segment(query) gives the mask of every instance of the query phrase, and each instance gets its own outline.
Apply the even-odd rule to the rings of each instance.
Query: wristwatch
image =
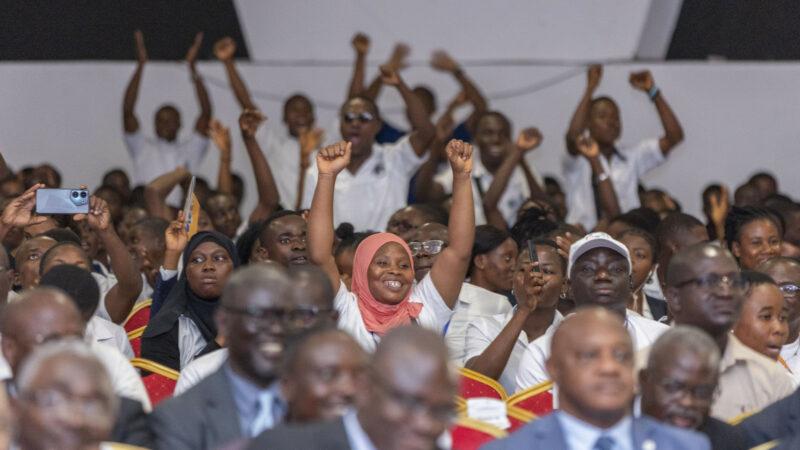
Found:
[[[606,172],[600,172],[602,173],[598,174],[596,178],[598,183],[603,182],[609,179],[610,177],[610,175]]]

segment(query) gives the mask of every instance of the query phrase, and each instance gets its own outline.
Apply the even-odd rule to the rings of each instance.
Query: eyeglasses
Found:
[[[342,117],[343,121],[347,124],[354,123],[352,122],[358,121],[362,123],[366,123],[370,122],[375,118],[373,114],[369,112],[365,111],[366,112],[356,113],[352,112],[344,113]]]
[[[390,386],[376,374],[373,374],[372,379],[375,385],[380,387],[387,395],[389,399],[398,410],[399,415],[409,418],[415,414],[426,414],[432,419],[444,422],[450,422],[455,417],[455,403],[451,403],[434,405],[430,403],[423,398],[418,396],[402,392]]]
[[[796,297],[800,296],[800,287],[796,284],[790,283],[780,284],[779,288],[784,295],[790,297]]]
[[[659,385],[668,396],[679,396],[682,398],[688,394],[699,400],[711,401],[714,397],[715,389],[713,385],[706,385],[688,386],[684,383],[672,380],[664,380],[659,383]]]
[[[305,328],[312,322],[323,314],[329,314],[334,310],[325,308],[309,307],[288,309],[284,308],[239,308],[228,306],[222,306],[223,309],[231,313],[244,316],[244,324],[248,331],[253,332],[257,332],[264,329],[273,327],[277,325],[294,329]]]
[[[85,416],[99,418],[104,418],[110,414],[109,403],[99,396],[78,396],[56,389],[40,389],[22,394],[23,398],[48,411],[58,414],[71,416],[80,410]]]
[[[413,241],[408,243],[409,247],[411,250],[413,256],[417,256],[424,251],[427,255],[434,255],[439,253],[446,247],[446,243],[441,240],[430,240],[422,242]]]
[[[749,284],[747,280],[739,273],[735,273],[726,275],[721,275],[712,273],[701,277],[689,279],[679,283],[676,287],[680,288],[688,285],[693,284],[699,288],[709,291],[721,288],[723,285],[735,291],[742,291],[746,290]]]

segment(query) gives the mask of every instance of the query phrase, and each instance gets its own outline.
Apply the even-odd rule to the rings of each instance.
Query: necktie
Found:
[[[261,432],[274,426],[274,418],[272,409],[273,401],[273,396],[272,392],[268,391],[259,395],[256,413],[255,417],[252,422],[250,428],[250,436],[254,437],[260,434]]]
[[[614,439],[608,436],[600,436],[593,446],[593,450],[613,450],[615,446],[615,442]]]

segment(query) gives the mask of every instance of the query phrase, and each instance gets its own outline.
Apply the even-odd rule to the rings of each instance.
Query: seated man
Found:
[[[680,325],[664,333],[654,344],[646,369],[640,371],[639,376],[641,395],[641,412],[660,421],[677,427],[696,430],[708,436],[713,449],[737,450],[751,448],[743,442],[738,429],[724,422],[709,416],[719,373],[720,352],[713,340],[705,333],[692,327]]]
[[[730,332],[741,310],[746,284],[731,253],[715,244],[700,243],[681,250],[672,259],[667,270],[666,295],[669,307],[676,325],[692,325],[706,332],[717,343],[722,355],[717,395],[711,406],[711,416],[724,420],[734,419],[744,414],[751,414],[788,395],[794,390],[794,383],[784,367],[746,346]],[[640,353],[639,364],[645,364],[649,349]]]
[[[270,430],[257,437],[249,448],[282,450],[286,449],[325,450],[423,448],[434,448],[438,438],[448,427],[455,411],[456,380],[447,362],[447,349],[440,336],[433,332],[417,326],[404,326],[389,331],[383,338],[371,358],[365,387],[357,393],[356,408],[338,420],[302,426],[285,426]]]
[[[17,420],[17,446],[24,450],[45,449],[79,450],[105,447],[100,443],[110,440],[119,400],[115,395],[110,379],[101,362],[86,344],[75,338],[44,344],[33,352],[20,369],[16,385],[18,394],[12,403]]]
[[[509,437],[483,446],[484,450],[560,449],[575,450],[583,449],[606,450],[626,448],[667,450],[690,449],[710,449],[707,438],[695,432],[659,423],[646,417],[631,417],[631,406],[634,395],[634,349],[631,337],[619,315],[600,307],[585,307],[564,320],[553,335],[551,356],[547,360],[547,370],[558,387],[558,398],[560,410],[527,424]]]
[[[181,395],[162,402],[150,416],[156,449],[215,449],[244,437],[253,437],[283,421],[286,413],[286,404],[280,392],[278,379],[281,359],[283,355],[286,335],[291,331],[290,315],[292,286],[289,278],[282,269],[257,265],[244,268],[234,273],[224,287],[215,318],[219,334],[227,345],[228,357],[220,368]]]
[[[573,244],[570,248],[567,271],[569,278],[569,292],[567,296],[573,299],[577,307],[595,305],[603,307],[623,318],[625,327],[631,335],[634,347],[638,351],[652,344],[669,327],[665,325],[643,317],[627,309],[628,300],[632,297],[631,280],[632,266],[627,248],[620,242],[615,240],[605,233],[597,232],[588,235]],[[517,392],[550,380],[545,363],[550,354],[552,331],[531,342],[522,357],[520,362],[516,386]]]

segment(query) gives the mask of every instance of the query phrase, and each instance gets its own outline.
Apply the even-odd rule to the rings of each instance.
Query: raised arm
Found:
[[[493,181],[483,197],[483,209],[488,223],[501,229],[507,229],[508,225],[499,210],[498,204],[516,167],[524,162],[524,155],[528,152],[533,150],[541,144],[542,136],[539,130],[535,128],[528,128],[520,132],[515,144],[493,177]],[[528,168],[529,175],[526,174],[532,198],[540,198],[545,195]]]
[[[435,128],[422,102],[405,83],[397,70],[390,66],[385,65],[380,67],[382,81],[384,84],[396,87],[404,101],[408,117],[412,128],[409,134],[409,140],[417,155],[422,156],[427,151],[428,147],[435,135]]]
[[[599,200],[602,216],[610,220],[622,213],[615,190],[609,173],[605,172],[600,159],[600,153],[598,143],[585,135],[578,139],[576,144],[578,151],[589,161],[592,171],[592,175],[594,183],[598,192]]]
[[[228,128],[223,125],[220,121],[213,119],[210,124],[209,133],[212,140],[220,152],[220,160],[218,172],[218,176],[217,191],[228,194],[233,194],[233,178],[231,168],[232,150],[230,132]]]
[[[418,202],[435,202],[443,200],[445,196],[444,189],[433,180],[439,168],[439,164],[446,159],[445,149],[449,138],[453,134],[454,123],[451,114],[444,114],[437,122],[435,126],[436,134],[431,144],[427,159],[420,167],[416,176],[415,187],[415,196]]]
[[[199,116],[196,121],[195,126],[195,131],[204,136],[208,137],[209,129],[209,125],[212,115],[212,108],[210,100],[202,79],[196,68],[196,61],[201,44],[202,46],[203,32],[198,32],[195,37],[192,45],[187,52],[186,59],[189,67],[190,73],[195,89],[201,111]]]
[[[249,218],[249,222],[253,223],[268,218],[278,207],[280,200],[278,189],[269,165],[255,137],[259,125],[265,121],[266,117],[259,111],[245,109],[239,117],[239,124],[242,136],[254,173],[258,194],[258,202]]]
[[[364,83],[366,60],[366,56],[369,49],[370,41],[368,36],[362,33],[357,33],[353,38],[351,44],[356,53],[354,63],[353,72],[348,92],[347,99],[363,94],[364,89]]]
[[[321,267],[328,276],[335,291],[338,291],[340,283],[340,275],[332,251],[334,240],[333,210],[334,190],[337,175],[350,164],[351,148],[351,143],[343,141],[323,148],[317,153],[316,159],[318,171],[318,179],[308,216],[308,249],[311,262]]]
[[[431,65],[434,69],[450,73],[460,85],[464,93],[466,98],[473,106],[473,110],[467,120],[467,127],[472,134],[474,132],[477,121],[488,108],[486,100],[482,93],[472,81],[466,75],[464,71],[452,57],[445,52],[440,50],[433,53],[431,61]]]
[[[123,124],[124,132],[129,134],[138,131],[139,127],[139,122],[135,114],[135,106],[138,96],[141,78],[145,64],[147,60],[147,53],[142,32],[137,29],[134,34],[137,56],[137,65],[134,73],[126,89],[123,104]]]
[[[523,281],[519,284],[523,286],[523,292],[518,299],[517,307],[511,319],[483,352],[467,361],[465,367],[495,379],[499,379],[507,364],[517,340],[524,327],[527,319],[536,308],[541,295],[544,282],[541,274],[525,268],[515,273],[515,278],[523,277]]]
[[[301,205],[305,194],[305,182],[307,169],[310,165],[310,157],[314,150],[318,149],[323,138],[324,132],[321,128],[310,129],[306,128],[300,132],[298,141],[300,145],[301,153],[298,182],[297,193],[295,205],[293,205],[295,210],[301,209]]]
[[[99,197],[90,196],[90,214],[79,214],[74,216],[75,221],[86,220],[90,228],[101,241],[109,256],[111,268],[118,281],[105,296],[105,307],[112,321],[116,323],[122,323],[127,317],[141,292],[143,283],[137,265],[131,256],[126,246],[118,236],[112,223],[109,209],[107,203]]]
[[[236,50],[236,45],[234,40],[228,36],[216,42],[214,46],[214,53],[216,58],[223,62],[229,82],[236,98],[242,109],[257,110],[258,108],[253,101],[251,96],[244,82],[240,76],[235,66],[234,57]]]
[[[474,240],[475,222],[472,188],[471,174],[473,162],[473,149],[471,145],[458,140],[451,140],[446,147],[447,156],[453,171],[453,200],[449,217],[448,234],[451,243],[443,250],[431,269],[430,275],[435,287],[447,305],[452,309],[455,305],[469,265]]]
[[[660,138],[659,143],[662,153],[666,156],[669,152],[683,140],[684,136],[683,130],[675,114],[664,98],[663,94],[660,89],[656,86],[654,80],[650,71],[641,71],[643,72],[631,73],[629,81],[633,87],[648,94],[649,98],[654,102],[665,133],[663,137]]]
[[[384,65],[391,67],[394,71],[398,72],[407,67],[406,59],[411,50],[405,43],[397,43],[393,49],[393,51],[388,61]],[[383,86],[383,80],[380,72],[362,94],[362,95],[374,101],[378,98],[380,91]]]
[[[181,166],[156,178],[145,186],[144,195],[145,205],[148,215],[161,218],[165,220],[171,220],[173,216],[173,212],[166,203],[166,198],[175,187],[185,180],[191,178],[191,173],[185,168]]]
[[[40,216],[35,214],[36,190],[46,187],[43,183],[38,183],[27,189],[24,193],[10,201],[3,210],[0,219],[0,241],[2,241],[13,228],[23,228],[28,226],[42,223],[47,220],[47,216]]]
[[[602,77],[602,65],[590,65],[587,71],[587,85],[583,95],[571,119],[566,136],[566,147],[570,155],[577,156],[580,154],[576,145],[577,140],[588,126],[592,97],[598,86]]]

